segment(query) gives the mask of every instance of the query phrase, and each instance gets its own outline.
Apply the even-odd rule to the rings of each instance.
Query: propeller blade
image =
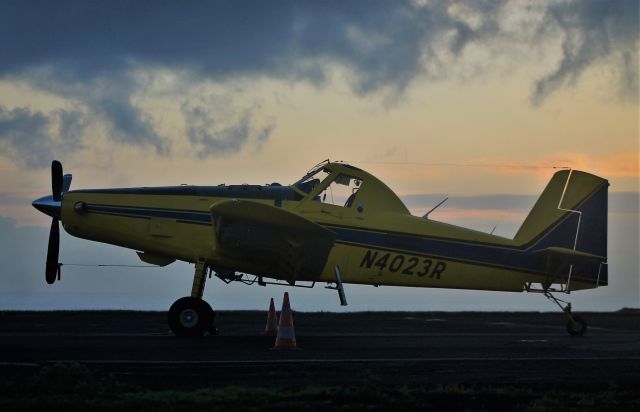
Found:
[[[60,266],[58,262],[60,237],[59,224],[58,219],[53,219],[50,231],[46,263],[45,278],[48,284],[53,284],[58,276],[59,277]]]
[[[55,160],[51,163],[52,186],[53,201],[61,201],[61,195],[63,187],[63,170],[62,165],[59,161]]]
[[[66,174],[63,176],[63,180],[62,193],[67,193],[65,192],[69,191],[72,179],[72,175],[70,174]]]

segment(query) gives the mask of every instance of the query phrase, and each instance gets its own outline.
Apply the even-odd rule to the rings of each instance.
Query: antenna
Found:
[[[424,219],[428,219],[429,214],[431,213],[439,207],[448,200],[448,197],[446,197],[435,206],[427,212],[421,217]]]
[[[497,223],[495,224],[493,228],[490,232],[491,235],[493,235],[497,227],[501,222],[503,218],[505,213],[503,212],[500,216]]]

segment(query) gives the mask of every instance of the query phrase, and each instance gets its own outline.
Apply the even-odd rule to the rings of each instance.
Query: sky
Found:
[[[294,182],[312,166],[325,159],[348,161],[378,176],[403,198],[413,214],[422,214],[447,195],[451,199],[430,217],[511,238],[557,167],[570,167],[601,175],[610,181],[609,239],[610,287],[570,295],[578,309],[607,310],[640,306],[638,276],[639,113],[638,2],[633,0],[465,1],[229,1],[176,3],[152,1],[0,1],[0,182],[0,256],[4,267],[0,279],[0,309],[107,308],[163,310],[191,289],[192,266],[179,263],[160,269],[64,267],[63,281],[48,287],[42,278],[50,218],[31,208],[31,200],[50,193],[50,161],[58,158],[73,177],[72,188],[91,188],[194,184]],[[538,295],[405,288],[349,286],[350,310],[554,310]],[[204,296],[220,309],[260,309],[287,288],[228,285],[213,279]],[[138,264],[133,251],[62,236],[60,261],[68,263]],[[293,290],[292,303],[301,310],[341,310],[333,293],[318,286],[311,290]]]

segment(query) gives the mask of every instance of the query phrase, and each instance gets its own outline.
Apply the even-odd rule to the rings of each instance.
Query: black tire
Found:
[[[206,314],[205,321],[206,321],[205,328],[205,332],[207,332],[211,335],[215,335],[219,333],[215,325],[215,312],[209,304],[205,300],[200,300],[200,302],[202,309]]]
[[[578,316],[573,316],[573,321],[568,320],[566,326],[567,332],[572,336],[583,336],[587,329],[587,325],[586,321],[582,318]]]
[[[216,313],[206,301],[201,301],[207,306],[209,313],[210,311],[210,320],[208,324],[208,326],[206,330],[209,334],[214,336],[219,334],[219,332],[216,326],[215,327],[216,319]]]
[[[205,332],[211,328],[214,318],[214,313],[210,305],[203,300],[191,297],[183,297],[174,302],[168,312],[168,321],[170,329],[176,336],[197,337],[203,336]]]

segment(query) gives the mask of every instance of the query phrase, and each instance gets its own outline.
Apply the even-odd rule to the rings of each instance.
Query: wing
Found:
[[[335,233],[297,214],[281,208],[247,200],[227,199],[213,204],[210,208],[214,224],[216,254],[229,265],[229,269],[245,271],[255,274],[268,275],[293,281],[302,276],[306,279],[313,279],[321,274],[335,239]]]

